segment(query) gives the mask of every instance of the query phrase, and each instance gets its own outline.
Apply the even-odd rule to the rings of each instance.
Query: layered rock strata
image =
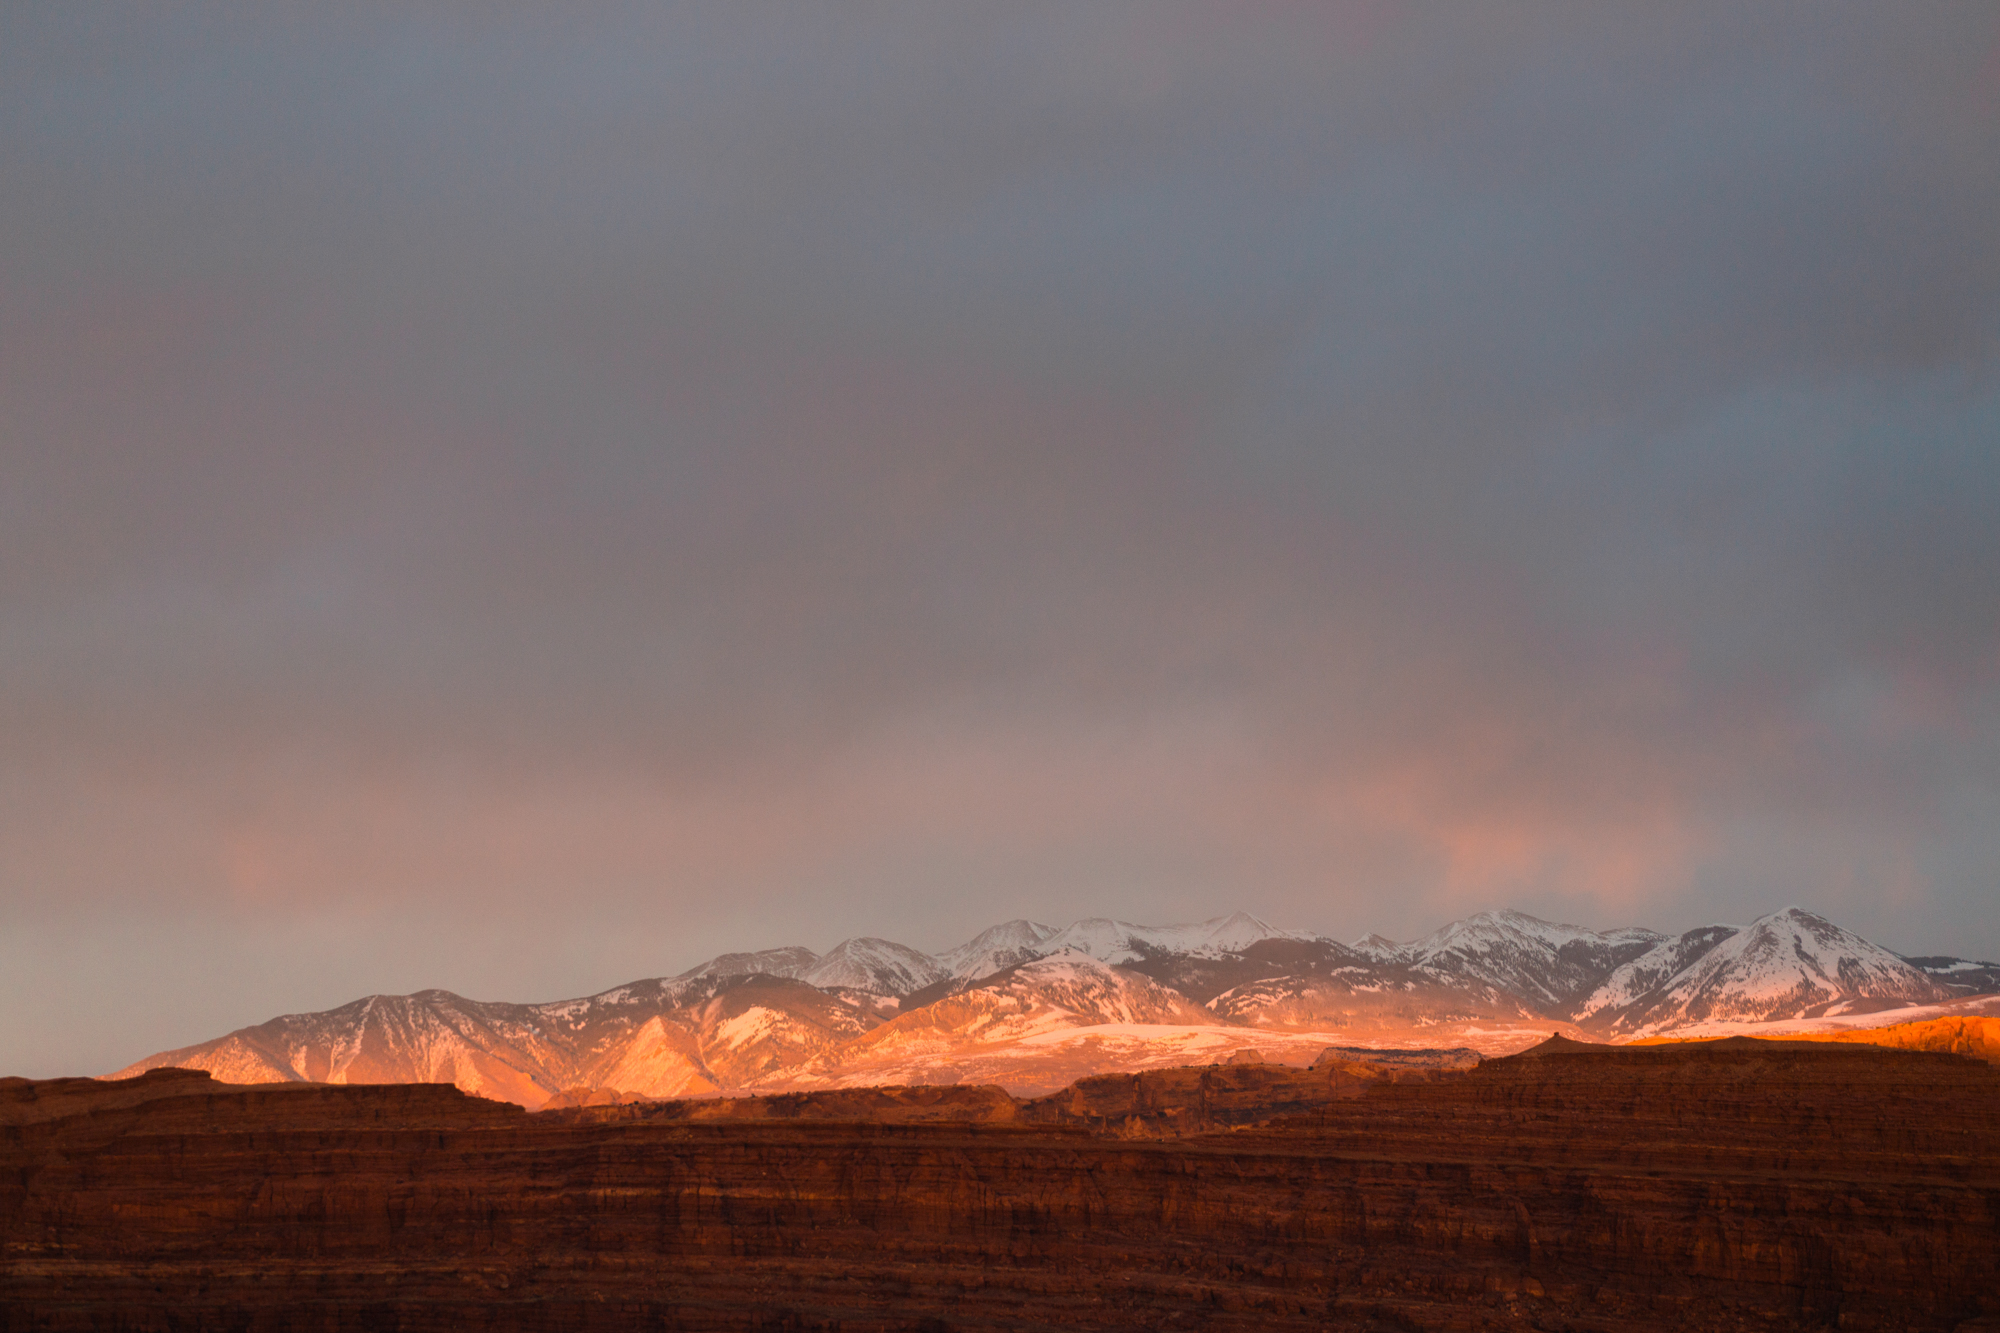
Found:
[[[1629,1050],[1560,1043],[1433,1082],[1383,1081],[1259,1125],[1172,1138],[1129,1139],[1084,1127],[1110,1089],[1081,1090],[1081,1123],[747,1119],[588,1121],[573,1113],[538,1116],[434,1086],[226,1089],[194,1075],[0,1084],[0,1328],[784,1329],[1863,1328],[1949,1329],[2000,1323],[2000,1070],[1959,1056],[1850,1046],[1736,1042]],[[990,1115],[1000,1103],[964,1089],[935,1101]]]
[[[1048,1096],[1022,1100],[995,1086],[898,1086],[774,1094],[748,1098],[648,1101],[605,1090],[564,1100],[569,1104],[539,1113],[538,1118],[579,1123],[694,1121],[835,1120],[887,1124],[938,1122],[1065,1125],[1125,1138],[1177,1137],[1254,1124],[1319,1108],[1332,1102],[1358,1097],[1378,1082],[1428,1082],[1452,1075],[1449,1071],[1412,1062],[1380,1064],[1327,1057],[1308,1069],[1249,1062],[1092,1076]]]

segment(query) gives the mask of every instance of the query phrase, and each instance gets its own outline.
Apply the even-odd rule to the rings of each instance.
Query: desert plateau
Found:
[[[1088,1079],[1053,1096],[1022,1100],[990,1087],[847,1089],[735,1100],[606,1103],[533,1113],[443,1086],[220,1085],[204,1072],[160,1069],[127,1079],[0,1082],[0,1328],[15,1330],[232,1328],[833,1330],[1442,1329],[1980,1329],[2000,1326],[2000,1069],[1970,1056],[1843,1043],[1747,1039],[1618,1048],[1559,1038],[1467,1069],[1370,1066],[1337,1056],[1310,1070],[1249,1062]]]

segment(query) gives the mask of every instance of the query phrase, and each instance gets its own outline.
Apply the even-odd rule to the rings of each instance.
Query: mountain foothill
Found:
[[[937,955],[878,938],[847,939],[824,954],[797,946],[723,955],[675,976],[635,981],[583,998],[536,1004],[474,1001],[443,990],[367,997],[328,1011],[288,1015],[136,1062],[112,1078],[167,1066],[201,1069],[230,1084],[451,1082],[466,1092],[536,1108],[585,1088],[651,1099],[906,1084],[994,1083],[1018,1095],[1043,1095],[1087,1075],[1248,1059],[1307,1064],[1330,1046],[1514,1052],[1557,1034],[1597,1042],[1770,1031],[1810,1024],[1862,1026],[1996,1008],[1980,997],[2000,994],[2000,965],[1942,956],[1903,957],[1796,906],[1739,926],[1707,925],[1674,936],[1636,927],[1597,932],[1508,910],[1483,912],[1406,943],[1371,935],[1352,943],[1271,926],[1244,912],[1193,925],[1150,927],[1096,918],[1061,927],[1009,920]]]

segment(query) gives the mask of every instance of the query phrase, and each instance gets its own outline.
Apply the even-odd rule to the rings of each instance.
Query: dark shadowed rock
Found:
[[[1601,1050],[1573,1042],[1417,1080],[1248,1064],[1096,1078],[1030,1103],[983,1088],[883,1089],[680,1105],[681,1116],[594,1121],[660,1104],[588,1107],[536,1115],[434,1085],[237,1089],[171,1071],[119,1082],[10,1080],[0,1085],[0,1328],[797,1329],[1612,1329],[1981,1328],[2000,1318],[2000,1070],[1963,1056],[1846,1044],[1737,1042]],[[1130,1128],[1194,1108],[1221,1130],[1133,1138]],[[1271,1111],[1310,1096],[1317,1103],[1272,1120]]]

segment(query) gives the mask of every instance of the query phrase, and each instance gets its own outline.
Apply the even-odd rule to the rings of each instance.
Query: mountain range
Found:
[[[367,997],[326,1012],[288,1015],[136,1062],[113,1078],[168,1065],[204,1069],[225,1082],[450,1082],[469,1092],[538,1107],[563,1090],[608,1089],[657,1098],[893,1083],[988,1082],[1024,1095],[1051,1091],[1087,1074],[1250,1057],[1305,1062],[1329,1045],[1405,1048],[1465,1046],[1494,1055],[1519,1049],[1555,1031],[1599,1041],[1722,1031],[1788,1021],[1853,1021],[2000,992],[2000,965],[1942,956],[1902,957],[1795,906],[1742,925],[1708,925],[1674,936],[1636,927],[1597,932],[1508,910],[1483,912],[1406,943],[1372,935],[1351,943],[1274,927],[1244,912],[1196,924],[1152,927],[1096,918],[1057,928],[1021,919],[1003,923],[935,956],[883,938],[850,938],[822,955],[800,946],[722,955],[676,976],[635,981],[585,998],[535,1004],[472,1001],[443,990]]]

